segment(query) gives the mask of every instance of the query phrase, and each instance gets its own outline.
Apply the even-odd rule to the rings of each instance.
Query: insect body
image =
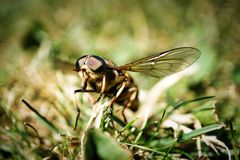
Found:
[[[115,99],[112,99],[112,102],[119,103],[117,104],[122,105],[126,108],[131,108],[132,110],[136,110],[138,106],[138,101],[137,97],[138,91],[137,87],[130,75],[124,70],[118,70],[116,65],[111,61],[98,56],[92,55],[86,55],[88,56],[83,56],[78,59],[75,66],[75,70],[78,71],[80,75],[83,80],[82,83],[82,88],[79,90],[74,91],[77,92],[95,92],[100,93],[99,100],[102,95],[104,95]],[[116,94],[123,85],[124,87],[121,92],[121,93]],[[88,86],[92,89],[87,89],[87,85]]]
[[[195,62],[200,56],[200,52],[198,49],[190,47],[182,47],[173,49],[146,57],[121,66],[117,66],[116,64],[111,61],[96,55],[86,55],[79,58],[76,62],[74,70],[78,72],[82,78],[82,84],[81,89],[75,90],[75,93],[80,92],[96,92],[100,94],[98,101],[102,96],[102,95],[110,97],[112,103],[116,103],[124,107],[123,112],[125,108],[129,108],[133,110],[133,111],[137,109],[138,105],[138,90],[137,86],[127,71],[140,72],[154,77],[161,78],[185,69]]]

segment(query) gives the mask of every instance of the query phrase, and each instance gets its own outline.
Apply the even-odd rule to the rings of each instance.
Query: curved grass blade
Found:
[[[188,100],[180,102],[175,105],[174,104],[174,109],[177,109],[181,107],[182,106],[186,105],[190,103],[199,101],[204,100],[211,99],[215,97],[216,96],[204,96],[206,97],[195,98],[197,99]]]
[[[198,129],[192,131],[192,132],[185,134],[184,134],[178,139],[178,143],[179,141],[180,143],[186,141],[191,140],[191,139],[201,135],[204,134],[205,134],[212,131],[218,130],[224,127],[226,125],[222,124],[215,124],[211,125]]]
[[[165,156],[168,155],[164,152],[158,151],[158,150],[143,146],[138,145],[136,144],[124,143],[122,143],[132,147],[134,147],[145,150],[153,152],[161,155]]]

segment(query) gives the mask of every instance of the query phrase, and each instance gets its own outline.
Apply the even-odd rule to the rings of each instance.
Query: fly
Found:
[[[99,93],[99,97],[95,102],[99,101],[102,96],[106,96],[111,98],[111,104],[117,103],[123,107],[122,114],[126,123],[126,119],[124,115],[124,110],[129,107],[131,110],[136,111],[138,107],[139,103],[138,98],[138,88],[131,76],[129,75],[128,71],[136,72],[140,72],[147,75],[158,78],[162,78],[185,69],[194,63],[200,56],[200,52],[198,49],[190,47],[181,47],[155,54],[142,58],[121,66],[118,66],[112,61],[99,56],[93,55],[85,55],[79,58],[76,62],[74,70],[78,72],[82,80],[81,88],[74,91],[74,93],[83,92],[94,92]]]

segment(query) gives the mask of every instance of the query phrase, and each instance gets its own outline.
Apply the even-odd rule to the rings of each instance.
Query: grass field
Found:
[[[223,1],[148,1],[144,0],[116,1],[106,0],[100,1],[64,0],[43,1],[37,0],[33,1],[27,0],[13,1],[1,0],[0,5],[0,94],[0,159],[101,159],[105,160],[110,159],[214,159],[239,159],[240,137],[240,50],[239,46],[240,38],[240,2],[236,0]],[[152,54],[183,46],[198,48],[201,52],[201,57],[189,68],[181,72],[161,79],[155,78],[139,73],[130,73],[139,89],[139,97],[140,105],[136,113],[126,108],[125,115],[128,121],[124,122],[121,112],[122,106],[114,105],[113,115],[110,113],[109,98],[102,98],[98,103],[92,104],[99,94],[74,94],[74,90],[81,88],[82,79],[73,70],[76,60],[84,54],[93,54],[105,57],[122,66],[127,63]],[[76,103],[80,109],[80,114],[76,130],[74,130],[77,114]]]

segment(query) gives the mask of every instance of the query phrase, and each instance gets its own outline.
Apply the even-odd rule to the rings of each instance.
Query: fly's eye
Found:
[[[97,56],[92,56],[88,59],[87,64],[87,65],[92,71],[97,72],[104,72],[106,68],[106,65],[104,61],[101,57]]]
[[[76,71],[79,71],[82,65],[85,63],[87,55],[86,57],[86,55],[81,57],[76,61],[75,67]]]

